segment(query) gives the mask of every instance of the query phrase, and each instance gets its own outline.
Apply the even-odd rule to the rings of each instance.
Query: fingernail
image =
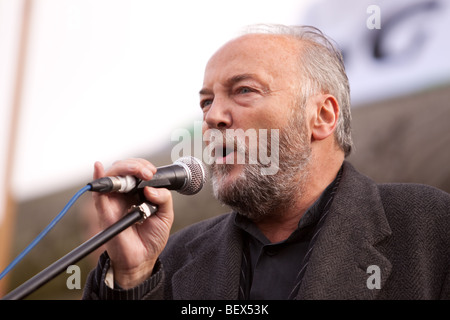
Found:
[[[151,195],[156,197],[160,195],[159,194],[157,190],[153,188],[150,188],[149,186],[149,190],[151,194]]]
[[[150,179],[153,175],[153,174],[148,168],[144,168],[142,171],[143,176],[146,178]]]
[[[133,170],[137,169],[137,165],[133,163],[129,164],[128,163],[128,168],[129,170]]]
[[[149,164],[147,167],[150,171],[155,172],[157,171],[156,167],[153,165]]]

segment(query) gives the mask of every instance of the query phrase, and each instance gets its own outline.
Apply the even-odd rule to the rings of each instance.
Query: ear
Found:
[[[339,105],[335,97],[331,95],[327,94],[322,94],[317,97],[316,104],[316,111],[314,120],[311,127],[312,131],[312,140],[322,140],[333,134],[336,127],[339,114]]]

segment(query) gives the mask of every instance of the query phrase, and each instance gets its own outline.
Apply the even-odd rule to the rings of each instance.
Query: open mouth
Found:
[[[215,153],[216,163],[233,163],[232,159],[234,159],[234,157],[233,155],[235,150],[233,149],[235,148],[231,148],[224,145],[225,146],[219,146],[215,148]]]

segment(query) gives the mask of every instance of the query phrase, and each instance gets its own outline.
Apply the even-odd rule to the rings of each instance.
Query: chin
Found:
[[[220,164],[214,164],[211,168],[211,177],[213,181],[217,184],[223,186],[228,185],[234,182],[237,178],[242,177],[243,172],[241,167],[243,165]]]
[[[225,190],[228,190],[234,186],[239,178],[243,179],[243,174],[242,170],[237,165],[223,164],[214,164],[211,168],[211,179],[213,190],[214,196],[219,200],[221,200],[221,196]]]

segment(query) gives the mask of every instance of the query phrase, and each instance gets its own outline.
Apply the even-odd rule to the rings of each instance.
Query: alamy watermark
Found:
[[[66,282],[66,287],[70,290],[77,289],[81,289],[81,271],[79,266],[75,265],[71,265],[67,267],[66,272],[66,273],[71,274],[67,279]]]
[[[366,19],[366,24],[367,28],[372,30],[375,29],[381,29],[381,10],[379,6],[377,5],[369,5],[366,10],[366,13],[371,15]]]
[[[194,124],[194,130],[192,131],[185,129],[177,129],[172,132],[171,140],[179,142],[172,147],[171,156],[171,160],[174,161],[180,157],[191,155],[201,160],[206,164],[210,165],[214,163],[219,164],[257,164],[261,165],[260,171],[262,175],[273,175],[277,173],[279,169],[279,129],[255,129],[251,128],[244,131],[243,129],[226,129],[222,130],[211,128],[202,133],[202,122],[197,120]],[[206,147],[202,148],[204,142]]]
[[[367,288],[371,290],[376,289],[381,289],[381,271],[379,266],[375,265],[369,265],[366,272],[371,275],[367,278],[366,284]]]

